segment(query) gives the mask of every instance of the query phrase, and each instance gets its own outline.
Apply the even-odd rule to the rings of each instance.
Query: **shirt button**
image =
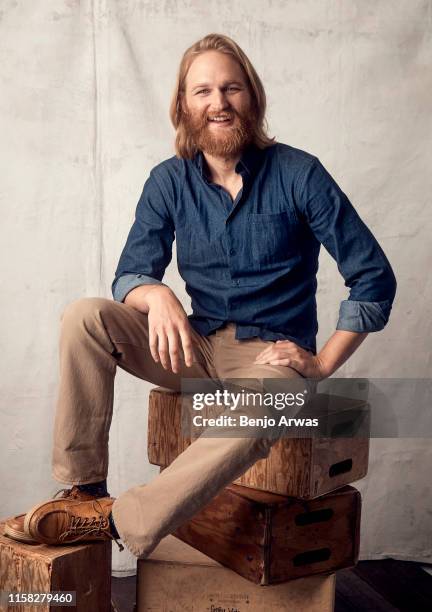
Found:
[[[232,248],[229,250],[229,254],[231,255],[235,255],[236,252],[234,248]]]

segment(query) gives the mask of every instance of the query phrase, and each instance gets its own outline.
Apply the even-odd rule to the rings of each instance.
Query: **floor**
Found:
[[[335,612],[432,612],[432,576],[417,563],[399,561],[388,559],[380,561],[360,561],[353,570],[341,570],[337,572]],[[113,612],[133,612],[135,601],[135,576],[124,578],[113,578],[112,598]]]

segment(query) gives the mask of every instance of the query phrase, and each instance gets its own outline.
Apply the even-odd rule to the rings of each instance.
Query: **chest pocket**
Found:
[[[293,221],[291,214],[287,211],[276,213],[248,214],[248,223],[250,231],[250,242],[251,257],[254,264],[259,270],[267,269],[273,265],[285,263],[292,259],[300,257],[298,228],[298,224]]]

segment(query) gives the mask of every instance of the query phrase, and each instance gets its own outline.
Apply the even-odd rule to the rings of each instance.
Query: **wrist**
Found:
[[[153,290],[162,288],[169,289],[166,285],[155,284],[151,285],[145,284],[144,285],[140,285],[131,290],[126,296],[124,300],[124,303],[142,312],[148,312],[150,302],[152,301],[153,292],[156,297],[159,293]]]
[[[160,294],[161,293],[167,292],[168,293],[172,293],[171,289],[167,286],[165,285],[161,285],[157,285],[151,286],[145,295],[145,298],[147,302],[149,297],[151,300],[151,298]],[[155,290],[157,289],[158,291]]]
[[[323,379],[327,378],[333,374],[334,370],[329,363],[325,359],[322,354],[319,353],[314,357],[315,361],[318,375],[319,379]]]

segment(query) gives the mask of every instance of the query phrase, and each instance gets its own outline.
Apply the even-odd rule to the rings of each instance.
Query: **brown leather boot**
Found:
[[[86,501],[81,501],[73,499],[54,499],[37,505],[27,512],[24,522],[24,531],[38,542],[52,545],[60,545],[85,541],[105,540],[110,539],[114,540],[121,551],[124,548],[111,533],[109,518],[110,510],[116,498],[104,497]]]
[[[4,534],[13,539],[26,543],[39,543],[31,536],[24,531],[24,521],[26,514],[24,513],[7,520],[4,525]],[[74,499],[82,501],[96,499],[96,497],[86,492],[81,491],[75,484],[70,489],[64,488],[56,492],[53,498],[54,499],[61,493],[60,499]]]

